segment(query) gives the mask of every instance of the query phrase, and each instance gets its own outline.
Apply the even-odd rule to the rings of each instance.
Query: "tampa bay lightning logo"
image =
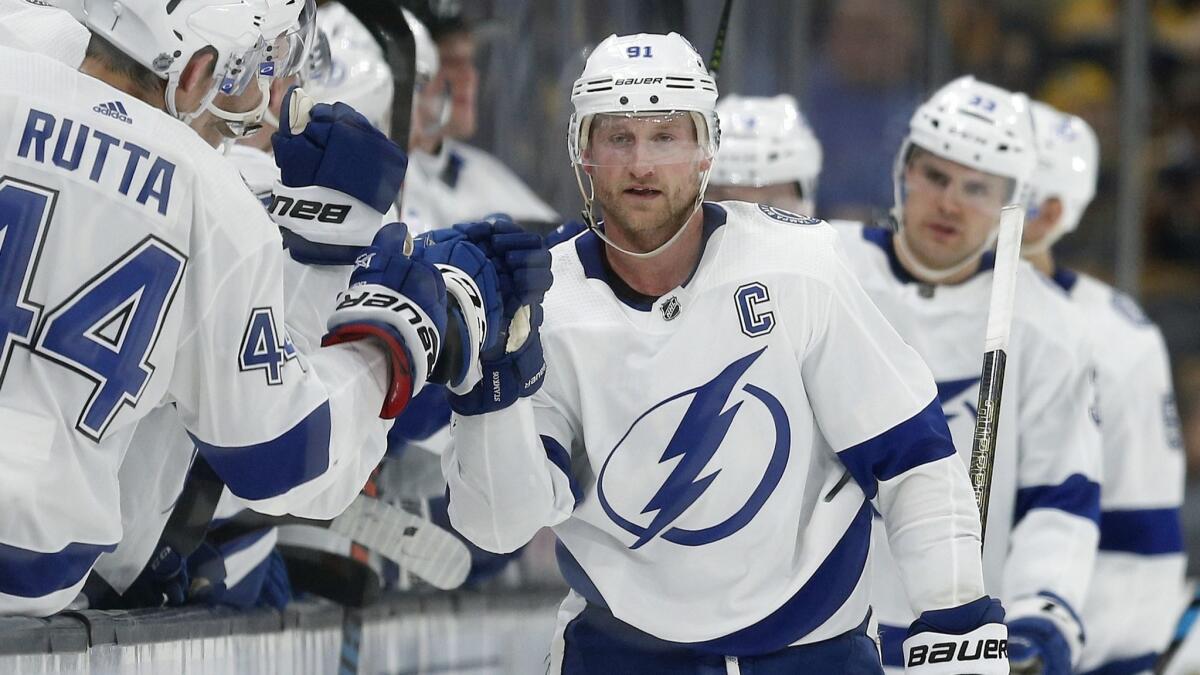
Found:
[[[942,405],[945,417],[948,422],[966,412],[974,419],[978,417],[977,402],[977,394],[973,397],[968,394],[972,389],[978,385],[981,377],[970,377],[956,380],[942,381],[936,382],[939,400]]]
[[[788,461],[790,446],[790,422],[778,398],[749,382],[738,386],[743,376],[765,351],[766,347],[731,363],[711,381],[666,398],[638,417],[606,458],[597,481],[599,501],[608,518],[638,539],[629,547],[636,550],[657,537],[679,545],[700,546],[726,538],[746,526],[756,516],[780,482]],[[654,492],[645,489],[645,475],[667,474]],[[654,446],[669,434],[670,439],[660,456]],[[772,443],[753,443],[754,439],[769,437],[773,430]],[[735,421],[741,431],[729,435]],[[711,465],[721,467],[700,476]],[[738,442],[724,444],[728,437]]]

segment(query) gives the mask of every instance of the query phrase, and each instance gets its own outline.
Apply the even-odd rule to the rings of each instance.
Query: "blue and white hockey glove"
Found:
[[[456,225],[454,230],[480,248],[494,264],[498,277],[500,294],[503,302],[502,339],[490,344],[480,355],[483,381],[468,392],[450,397],[451,408],[463,415],[482,414],[505,408],[520,398],[532,395],[541,385],[544,378],[545,366],[538,328],[542,320],[542,298],[551,285],[550,255],[538,235],[525,232],[505,217],[496,216],[487,221]]]
[[[1069,675],[1080,654],[1084,638],[1082,625],[1077,615],[1065,601],[1051,593],[1043,593],[1013,601],[1008,614],[1009,654],[1013,674]]]
[[[903,645],[905,667],[904,672],[910,675],[960,675],[965,672],[983,675],[1009,675],[1009,662],[1007,655],[1007,632],[1003,622],[1005,613],[999,601],[985,596],[970,603],[952,608],[924,612],[911,626]]]
[[[299,89],[293,86],[285,96],[281,110],[280,128],[272,137],[275,161],[281,171],[269,212],[277,224],[311,241],[328,244],[366,246],[383,223],[384,216],[395,201],[404,180],[408,161],[405,151],[372,125],[365,117],[344,103],[316,104]]]
[[[441,355],[431,376],[432,381],[445,385],[454,394],[465,394],[483,379],[479,356],[498,342],[503,306],[496,269],[488,258],[478,247],[451,229],[423,235],[417,242],[413,257],[434,265],[443,275],[449,300],[447,322]]]
[[[390,419],[399,414],[425,383],[437,360],[446,326],[447,294],[442,273],[428,262],[411,258],[404,253],[408,239],[407,226],[402,223],[392,223],[381,229],[372,242],[359,256],[347,290],[339,294],[337,305],[327,321],[328,332],[321,342],[325,346],[373,337],[388,351],[390,367],[390,381],[381,413],[381,418]]]

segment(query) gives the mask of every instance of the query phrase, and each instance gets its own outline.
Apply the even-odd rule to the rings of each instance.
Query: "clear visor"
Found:
[[[301,84],[324,81],[329,78],[333,67],[333,60],[328,36],[324,31],[318,30],[313,43],[307,54],[300,68],[299,76]]]
[[[573,160],[578,164],[595,167],[640,166],[676,164],[697,164],[713,156],[710,143],[702,142],[698,123],[703,125],[703,117],[689,111],[668,111],[648,113],[600,113],[586,117],[578,126],[578,147],[573,149]]]
[[[413,108],[415,121],[419,133],[427,137],[433,137],[439,134],[448,122],[451,110],[451,95],[449,82],[440,78],[431,79],[419,77],[415,87],[415,92]]]
[[[1016,181],[1011,178],[981,171],[938,156],[917,146],[913,146],[900,176],[902,193],[906,199],[918,195],[923,199],[937,199],[943,209],[951,210],[958,208],[998,220],[1002,208],[1014,198]]]
[[[290,28],[272,39],[264,40],[262,47],[263,54],[259,61],[259,74],[268,77],[289,77],[299,74],[305,65],[309,52],[318,41],[318,33],[315,18],[315,0],[307,0],[295,24]]]

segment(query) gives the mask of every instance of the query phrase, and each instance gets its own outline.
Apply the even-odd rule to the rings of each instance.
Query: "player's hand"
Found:
[[[383,215],[395,201],[405,176],[408,160],[405,151],[389,139],[362,115],[344,103],[314,104],[307,112],[307,122],[302,124],[306,106],[303,91],[293,86],[285,96],[281,109],[280,129],[272,135],[275,160],[280,170],[280,183],[289,188],[303,188],[317,186],[341,193],[367,205]]]
[[[540,237],[523,231],[505,216],[497,216],[485,221],[456,225],[453,230],[484,252],[495,267],[498,277],[500,294],[503,302],[502,339],[489,344],[480,357],[485,382],[492,386],[477,386],[464,394],[450,397],[451,406],[456,412],[466,415],[480,414],[505,408],[519,398],[531,395],[539,388],[544,378],[545,366],[538,328],[542,320],[542,298],[551,285],[550,256]]]
[[[375,339],[389,353],[390,381],[380,416],[386,419],[392,419],[403,410],[412,396],[422,388],[437,361],[446,327],[447,293],[441,272],[428,262],[404,255],[408,240],[407,226],[402,223],[392,223],[379,230],[370,246],[359,255],[347,290],[339,294],[337,305],[327,321],[328,332],[321,341],[323,346],[369,338]]]
[[[1007,655],[1007,632],[1003,622],[1004,610],[997,600],[985,596],[975,601],[958,607],[924,612],[912,625],[903,646],[906,675],[960,675],[964,673],[976,673],[982,675],[1008,675],[1010,671]]]
[[[1008,615],[1009,651],[1013,672],[1025,675],[1071,675],[1072,666],[1082,646],[1082,628],[1080,622],[1066,603],[1051,594],[1041,594],[1014,601]]]
[[[433,381],[446,385],[451,392],[461,394],[471,390],[482,378],[480,355],[487,352],[499,342],[503,308],[496,268],[478,247],[451,229],[424,235],[415,246],[414,257],[434,265],[442,273],[448,292],[448,316],[443,349],[432,376]]]

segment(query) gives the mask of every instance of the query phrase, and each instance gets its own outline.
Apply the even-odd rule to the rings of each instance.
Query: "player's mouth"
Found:
[[[653,188],[642,186],[635,186],[624,189],[623,193],[637,199],[641,199],[650,200],[662,194],[662,192]]]
[[[924,229],[933,239],[939,243],[947,243],[959,237],[959,230],[957,227],[944,223],[933,221],[925,223]]]

